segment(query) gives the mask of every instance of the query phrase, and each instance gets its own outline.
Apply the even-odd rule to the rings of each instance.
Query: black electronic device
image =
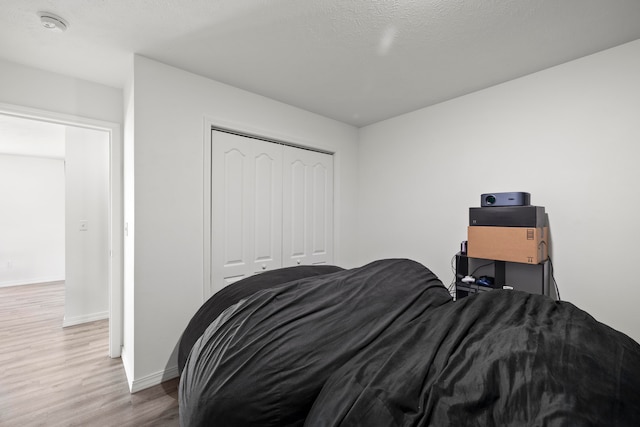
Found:
[[[472,258],[458,252],[455,256],[456,288],[456,299],[481,292],[497,289],[508,289],[546,295],[558,301],[559,296],[553,280],[553,267],[549,259],[539,264],[529,264]],[[477,279],[469,274],[481,275]]]
[[[544,207],[540,206],[532,206],[527,206],[475,207],[469,207],[469,226],[488,226],[511,227],[543,227],[547,225],[547,221]]]
[[[500,193],[486,193],[481,195],[481,207],[493,206],[495,207],[502,206],[523,206],[530,205],[530,193],[522,192],[504,192]]]
[[[493,277],[485,276],[481,276],[481,277],[477,279],[474,283],[481,286],[489,287],[493,288],[494,286],[494,281],[495,281]]]

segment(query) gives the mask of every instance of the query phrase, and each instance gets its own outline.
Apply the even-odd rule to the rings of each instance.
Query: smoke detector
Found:
[[[68,24],[64,19],[52,13],[48,12],[39,12],[38,15],[39,15],[42,26],[47,29],[56,32],[64,32],[68,28]]]

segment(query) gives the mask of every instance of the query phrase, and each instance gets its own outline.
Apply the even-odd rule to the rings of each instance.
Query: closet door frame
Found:
[[[203,255],[203,303],[212,295],[212,229],[211,225],[212,215],[212,187],[211,183],[212,169],[212,131],[221,131],[293,147],[320,152],[334,156],[333,181],[334,190],[333,197],[337,194],[335,190],[337,181],[335,164],[337,153],[317,147],[314,143],[305,141],[298,143],[292,142],[301,139],[292,136],[250,126],[246,124],[232,122],[205,116],[203,122]],[[336,220],[338,216],[338,204],[333,202],[333,233],[332,245],[336,240]],[[334,263],[337,263],[335,250],[333,250]]]

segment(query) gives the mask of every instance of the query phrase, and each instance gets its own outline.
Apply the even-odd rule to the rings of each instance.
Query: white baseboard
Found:
[[[55,277],[40,277],[38,278],[17,280],[0,282],[0,287],[4,287],[19,286],[27,285],[40,284],[52,282],[60,282],[65,280],[65,278]]]
[[[127,351],[126,352],[126,347],[122,347],[121,354],[121,359],[123,364],[129,387],[130,393],[135,393],[160,384],[174,378],[179,377],[179,371],[177,365],[155,373],[146,376],[138,379],[134,378],[133,367]]]
[[[108,310],[103,312],[93,313],[87,315],[77,316],[69,318],[65,317],[63,320],[63,327],[67,327],[99,320],[107,319],[109,318],[109,314]]]
[[[178,377],[179,375],[178,367],[176,366],[145,376],[139,379],[133,379],[133,381],[130,381],[130,389],[131,393],[135,393],[140,391],[160,384],[171,379]]]
[[[130,392],[132,392],[133,385],[133,381],[132,362],[129,358],[128,352],[126,351],[126,347],[122,346],[121,351],[121,361],[122,361]]]

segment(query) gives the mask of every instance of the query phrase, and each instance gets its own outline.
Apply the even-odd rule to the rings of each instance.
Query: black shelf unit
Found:
[[[456,299],[462,298],[482,292],[505,288],[545,295],[557,300],[558,296],[552,280],[552,265],[549,259],[539,264],[528,264],[468,257],[461,252],[455,255],[456,279]],[[465,283],[460,280],[467,275],[471,275],[476,278],[483,276],[494,277],[493,286],[486,286],[473,283]]]

